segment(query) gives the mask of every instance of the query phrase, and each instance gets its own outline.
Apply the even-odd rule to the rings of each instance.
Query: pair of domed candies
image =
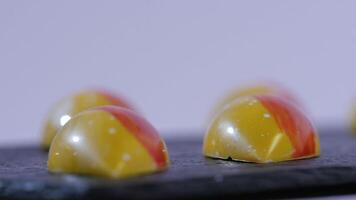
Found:
[[[107,92],[95,90],[81,92],[68,97],[56,104],[47,117],[42,139],[42,145],[45,149],[49,148],[48,163],[48,170],[52,172],[71,173],[119,178],[129,177],[161,171],[167,169],[170,163],[167,149],[163,140],[155,129],[149,122],[139,115],[135,109],[122,98],[114,96]],[[319,139],[315,129],[307,118],[298,107],[299,104],[292,95],[276,86],[265,85],[249,87],[231,94],[216,108],[215,114],[205,135],[203,147],[203,154],[208,157],[250,162],[264,163],[299,159],[314,157],[320,154]]]

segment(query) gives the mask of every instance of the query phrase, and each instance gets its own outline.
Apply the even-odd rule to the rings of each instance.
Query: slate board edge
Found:
[[[196,199],[200,198],[211,199],[221,198],[228,199],[232,199],[237,197],[249,199],[250,198],[274,198],[297,197],[320,196],[334,194],[348,194],[355,193],[356,179],[356,167],[343,167],[323,167],[312,169],[299,169],[264,172],[262,176],[258,173],[231,175],[223,175],[219,178],[204,177],[196,178],[190,180],[166,182],[162,185],[151,182],[139,184],[129,184],[125,185],[118,190],[115,184],[107,184],[94,186],[73,184],[61,185],[28,180],[0,180],[0,195],[1,199],[56,199],[60,200],[73,199],[142,199],[143,195],[147,199],[182,199]],[[279,180],[279,184],[272,183]],[[283,181],[283,187],[280,186]]]

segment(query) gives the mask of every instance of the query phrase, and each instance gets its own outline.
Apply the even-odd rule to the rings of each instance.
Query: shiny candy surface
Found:
[[[121,178],[150,173],[166,169],[169,165],[169,158],[165,143],[160,137],[156,130],[144,119],[132,111],[123,108],[111,106],[104,106],[84,111],[77,115],[66,124],[55,137],[51,146],[48,157],[48,171],[55,172],[73,173],[108,177],[115,178]]]
[[[89,91],[83,91],[70,96],[66,97],[61,100],[56,104],[54,106],[47,115],[46,118],[45,123],[42,134],[42,139],[41,144],[43,148],[48,149],[57,131],[62,127],[76,114],[86,109],[98,106],[109,105],[114,105],[119,106],[130,109],[133,109],[131,105],[127,103],[123,98],[116,97],[108,92],[97,90],[91,90]]]
[[[320,152],[319,138],[315,129],[303,113],[291,103],[280,97],[269,95],[254,96],[242,97],[229,104],[214,118],[206,133],[203,148],[203,152],[206,156],[216,158],[226,159],[230,158],[234,160],[261,163],[291,160],[306,158],[318,156]]]

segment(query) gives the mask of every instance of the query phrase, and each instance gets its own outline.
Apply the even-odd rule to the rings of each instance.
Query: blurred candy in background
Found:
[[[237,88],[229,92],[223,97],[214,110],[215,112],[218,111],[228,104],[232,103],[232,102],[241,97],[255,95],[266,95],[264,94],[279,96],[301,107],[302,107],[301,103],[294,94],[283,87],[281,84],[269,82],[265,82],[267,83],[261,83],[248,86],[240,87]]]
[[[143,114],[159,131],[163,137],[191,136],[193,129],[196,136],[202,135],[205,123],[216,102],[231,88],[238,88],[258,81],[269,80],[278,82],[295,93],[311,115],[318,127],[339,125],[348,126],[350,109],[355,93],[355,85],[356,62],[354,54],[356,50],[355,1],[261,1],[257,2],[247,1],[144,1],[140,2],[126,1],[113,1],[98,3],[83,1],[62,1],[58,2],[42,1],[0,1],[0,87],[1,91],[0,144],[31,142],[36,144],[39,140],[44,117],[52,105],[65,95],[85,88],[102,87],[129,97]]]
[[[354,104],[354,108],[353,106],[352,110],[351,123],[351,127],[353,132],[356,133],[356,104]]]
[[[87,109],[99,106],[110,105],[114,105],[122,107],[127,109],[134,110],[134,108],[123,98],[115,95],[107,91],[101,90],[84,90],[68,96],[64,98],[59,101],[54,105],[52,107],[48,113],[45,118],[45,122],[43,127],[41,144],[43,148],[48,149],[52,141],[55,136],[57,131],[61,128],[75,115]]]

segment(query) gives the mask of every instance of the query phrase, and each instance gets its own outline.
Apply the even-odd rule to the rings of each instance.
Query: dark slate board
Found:
[[[136,199],[214,199],[221,198],[225,199],[248,198],[302,197],[323,195],[356,193],[356,138],[346,131],[341,129],[326,129],[321,131],[322,154],[320,158],[285,162],[274,164],[256,164],[227,161],[206,158],[201,155],[201,140],[168,141],[167,145],[170,153],[172,164],[168,171],[142,177],[123,180],[113,180],[71,175],[55,175],[47,172],[46,163],[47,155],[37,147],[17,147],[0,149],[0,199]]]

